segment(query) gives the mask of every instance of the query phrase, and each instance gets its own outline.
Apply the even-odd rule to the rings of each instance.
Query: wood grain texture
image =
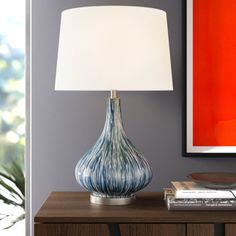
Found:
[[[107,225],[103,224],[35,224],[35,236],[108,236],[108,229]],[[126,224],[121,224],[120,227],[122,236],[162,236],[185,236],[185,225],[183,224],[134,224],[130,225]]]
[[[187,224],[187,236],[214,236],[214,224]]]
[[[185,224],[121,224],[120,227],[122,236],[185,236]]]
[[[103,224],[35,224],[35,233],[34,231],[35,236],[109,236],[108,228],[107,225]]]
[[[225,236],[236,236],[236,223],[234,224],[225,224]]]
[[[236,223],[236,216],[235,212],[172,212],[168,211],[163,200],[163,193],[139,193],[137,196],[137,200],[133,204],[126,206],[103,206],[90,203],[89,198],[89,193],[85,192],[53,192],[46,201],[36,215],[34,219],[36,223],[53,223],[51,222],[64,223],[68,222],[71,223],[135,223]]]

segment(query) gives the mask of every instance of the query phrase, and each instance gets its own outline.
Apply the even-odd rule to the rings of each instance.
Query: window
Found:
[[[25,130],[25,101],[24,97],[25,91],[25,8],[25,0],[0,0],[0,87],[0,235],[5,236],[16,235],[21,236],[25,235],[25,226],[24,217],[25,219],[24,201],[25,177],[24,168]]]

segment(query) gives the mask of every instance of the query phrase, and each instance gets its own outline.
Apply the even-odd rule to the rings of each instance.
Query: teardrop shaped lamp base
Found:
[[[117,205],[126,205],[131,203],[136,198],[132,197],[140,190],[147,186],[150,182],[152,178],[152,170],[147,160],[138,150],[129,139],[126,134],[123,127],[121,115],[120,102],[120,98],[111,98],[108,100],[106,120],[103,131],[96,142],[84,155],[78,162],[75,169],[75,175],[77,182],[91,193],[91,202],[96,204]]]
[[[113,198],[115,197],[110,198],[108,197],[104,197],[94,196],[92,193],[90,196],[90,202],[95,204],[104,205],[128,205],[132,203],[136,200],[136,196],[134,195],[130,197],[120,198],[121,197]]]

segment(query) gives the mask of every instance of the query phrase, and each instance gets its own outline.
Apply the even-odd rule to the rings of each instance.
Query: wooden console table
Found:
[[[127,206],[102,206],[89,203],[89,193],[85,192],[53,192],[45,202],[34,218],[35,236],[121,236],[211,236],[236,236],[236,212],[169,212],[166,208],[162,193],[138,193],[136,202]]]

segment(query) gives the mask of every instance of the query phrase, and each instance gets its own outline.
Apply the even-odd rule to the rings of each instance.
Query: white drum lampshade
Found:
[[[63,11],[61,21],[61,26],[58,53],[58,57],[55,90],[85,90],[89,91],[112,90],[145,90],[172,90],[172,78],[166,13],[162,10],[151,8],[127,6],[96,6],[92,7],[84,7],[71,9]]]

